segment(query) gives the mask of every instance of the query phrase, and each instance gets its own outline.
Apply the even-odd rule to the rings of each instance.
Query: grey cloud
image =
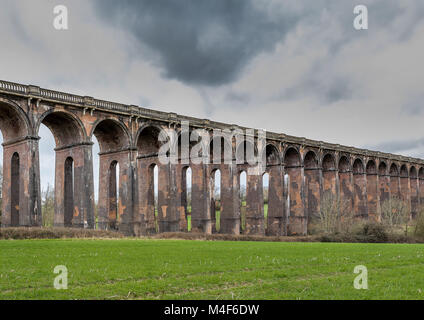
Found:
[[[424,146],[424,136],[423,138],[412,140],[411,139],[405,140],[396,140],[384,142],[376,145],[370,146],[366,146],[367,149],[375,150],[385,152],[397,154],[401,153],[404,154],[406,150],[407,151],[408,151],[419,148]]]
[[[187,0],[183,1],[147,0],[136,1],[124,0],[119,2],[108,0],[98,0],[96,3],[103,18],[111,20],[128,29],[143,46],[147,45],[158,59],[166,77],[179,80],[189,84],[216,86],[234,81],[248,62],[259,53],[272,50],[277,42],[281,41],[298,20],[298,14],[280,9],[273,11],[271,1],[262,7],[263,2],[248,0]]]
[[[229,102],[234,102],[237,104],[248,104],[250,101],[251,100],[249,95],[245,93],[231,91],[226,94],[226,100],[231,101]]]
[[[411,97],[405,103],[403,106],[402,111],[406,114],[415,116],[422,115],[424,111],[424,94],[419,94],[419,95]]]

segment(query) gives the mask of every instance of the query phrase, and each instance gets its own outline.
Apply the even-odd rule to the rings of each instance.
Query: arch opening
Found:
[[[285,157],[284,158],[286,167],[297,167],[301,165],[301,161],[299,152],[294,148],[290,147],[285,153]]]
[[[191,168],[189,166],[182,168],[181,191],[181,204],[184,209],[185,219],[185,223],[184,223],[187,227],[187,231],[191,231],[191,226],[192,198],[192,172]]]
[[[391,167],[390,168],[390,176],[394,177],[398,176],[398,172],[399,174],[398,168],[396,164],[392,163]]]
[[[416,168],[413,166],[411,166],[410,171],[410,178],[413,179],[417,179],[417,177],[418,177]]]
[[[120,222],[119,219],[119,175],[119,163],[116,161],[112,161],[109,168],[108,201],[109,206],[108,215],[108,226],[110,230],[118,230],[118,226]]]
[[[98,141],[101,153],[118,151],[129,147],[130,143],[129,139],[129,135],[124,125],[119,123],[115,120],[110,119],[106,119],[99,122],[93,131],[92,137],[94,135]]]
[[[201,136],[199,134],[196,130],[191,131],[182,131],[178,136],[176,147],[174,149],[174,153],[179,161],[184,164],[188,164],[192,156],[197,157],[201,157],[203,154],[203,149]],[[193,147],[197,153],[192,155]]]
[[[226,160],[231,162],[232,158],[232,148],[230,143],[222,136],[216,136],[211,138],[211,140],[209,144],[209,159],[210,163],[219,164],[223,164]]]
[[[264,218],[265,228],[267,228],[268,209],[269,207],[269,186],[270,176],[268,172],[264,173],[262,177],[263,197],[263,206]]]
[[[16,151],[12,156],[11,163],[11,226],[19,226],[20,196],[20,159],[19,155]]]
[[[68,227],[72,226],[73,221],[74,203],[74,163],[73,158],[69,157],[65,160],[64,173],[64,227]]]
[[[305,169],[314,169],[318,168],[318,160],[315,153],[316,152],[310,151],[305,155],[304,162]]]
[[[84,141],[85,136],[83,127],[75,117],[65,112],[55,111],[56,112],[51,112],[44,116],[41,123],[45,125],[52,132],[55,142],[56,148],[60,148],[74,145],[78,144]]]
[[[239,198],[240,214],[240,218],[241,220],[240,223],[242,233],[245,230],[246,226],[246,214],[247,204],[246,200],[247,192],[247,174],[244,170],[239,173]]]
[[[158,194],[159,186],[158,179],[159,169],[157,165],[153,164],[149,166],[148,182],[149,188],[148,187],[147,202],[148,206],[152,208],[153,210],[154,219],[155,227],[156,232],[159,232],[158,211]]]
[[[20,108],[4,102],[0,102],[0,129],[2,133],[4,144],[30,135],[30,131],[28,121]]]
[[[323,170],[326,171],[334,171],[336,168],[335,160],[333,155],[331,154],[326,154],[323,159],[323,164],[322,162]]]
[[[361,159],[357,158],[354,162],[353,167],[353,174],[365,174],[364,167],[363,163]]]
[[[212,171],[211,175],[211,179],[212,189],[213,191],[211,195],[212,196],[211,203],[211,214],[212,222],[215,221],[215,228],[218,233],[220,230],[220,226],[221,204],[221,171],[218,169],[216,169]]]
[[[257,158],[257,149],[253,140],[254,139],[245,139],[237,145],[236,150],[236,163],[239,164],[254,164]],[[267,152],[271,150],[267,147]]]
[[[370,175],[371,174],[377,174],[377,171],[376,164],[374,160],[369,160],[366,166],[366,173]]]
[[[345,156],[341,156],[339,160],[339,172],[342,173],[349,172],[350,167],[349,165],[349,161],[347,157]]]
[[[406,165],[404,164],[403,164],[400,169],[400,177],[404,178],[408,177],[408,170]]]
[[[381,162],[379,165],[378,170],[379,175],[382,176],[386,175],[387,173],[387,166],[385,162]]]
[[[424,168],[422,167],[419,169],[418,176],[420,179],[424,179]]]
[[[142,130],[139,134],[137,139],[137,143],[138,155],[145,158],[148,157],[154,157],[159,156],[161,146],[169,141],[169,137],[165,131],[155,126],[148,126]],[[166,154],[169,155],[169,149]]]
[[[265,151],[266,157],[266,166],[274,165],[278,165],[281,163],[279,153],[277,149],[274,145],[268,144],[266,147]]]

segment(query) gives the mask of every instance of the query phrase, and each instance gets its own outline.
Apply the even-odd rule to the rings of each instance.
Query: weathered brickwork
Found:
[[[160,232],[189,231],[189,216],[191,220],[191,232],[270,235],[299,235],[307,233],[311,217],[319,212],[324,194],[331,194],[340,199],[360,218],[380,221],[382,202],[394,195],[408,201],[413,217],[424,200],[424,160],[332,144],[270,132],[266,133],[265,145],[259,144],[259,131],[243,135],[243,139],[212,136],[216,129],[246,132],[247,128],[105,101],[23,85],[0,81],[0,128],[3,135],[3,179],[2,226],[42,226],[38,134],[41,123],[49,128],[55,139],[55,226],[114,229],[129,235],[145,235]],[[99,199],[95,218],[92,141],[94,136],[98,140],[100,148]],[[188,139],[182,129],[182,121],[190,122],[190,130],[203,129],[203,133],[197,137],[202,147],[193,155],[196,144],[189,139],[189,153],[181,152],[181,140]],[[246,152],[250,147],[253,151],[253,157],[266,159],[262,172],[251,162]],[[161,148],[165,143],[170,145],[169,157],[175,160],[168,163],[160,162]],[[264,204],[263,174],[269,179],[267,213]],[[240,178],[246,172],[246,198],[242,202]],[[187,185],[188,170],[191,170],[191,206],[189,202]],[[219,202],[214,191],[216,176],[220,176]],[[154,175],[156,168],[158,173],[157,201],[155,200]],[[215,160],[215,150],[230,150],[229,156],[222,151],[220,158]],[[245,210],[245,220],[240,217]]]

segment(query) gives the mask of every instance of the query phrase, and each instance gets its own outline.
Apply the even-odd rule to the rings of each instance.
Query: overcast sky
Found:
[[[6,80],[162,110],[319,140],[424,158],[424,130],[421,124],[424,119],[424,66],[424,0],[300,1],[268,0],[102,0],[42,1],[20,0],[0,0],[0,78]],[[53,183],[54,143],[48,130],[41,131],[42,184]],[[58,31],[53,28],[53,7],[60,4],[67,5],[69,12],[69,31]],[[353,7],[364,3],[369,9],[369,29],[358,31],[353,28]]]

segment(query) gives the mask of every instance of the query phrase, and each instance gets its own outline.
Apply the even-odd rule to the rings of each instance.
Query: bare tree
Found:
[[[0,166],[0,221],[1,223],[2,208],[1,210],[2,206],[2,187],[3,173],[3,169],[1,165]]]
[[[319,226],[322,232],[329,233],[344,232],[348,232],[351,230],[354,220],[354,218],[351,209],[349,211],[348,202],[340,199],[331,191],[326,191],[323,195],[320,206],[320,210],[317,215]]]
[[[408,205],[405,201],[400,198],[396,196],[393,196],[388,199],[384,201],[381,206],[381,218],[383,223],[392,231],[397,226],[405,225],[405,235],[408,231],[408,225],[410,218],[410,209]]]
[[[48,227],[53,226],[54,222],[54,188],[49,185],[51,184],[48,184],[46,189],[42,193],[42,208],[43,222],[43,226]]]

